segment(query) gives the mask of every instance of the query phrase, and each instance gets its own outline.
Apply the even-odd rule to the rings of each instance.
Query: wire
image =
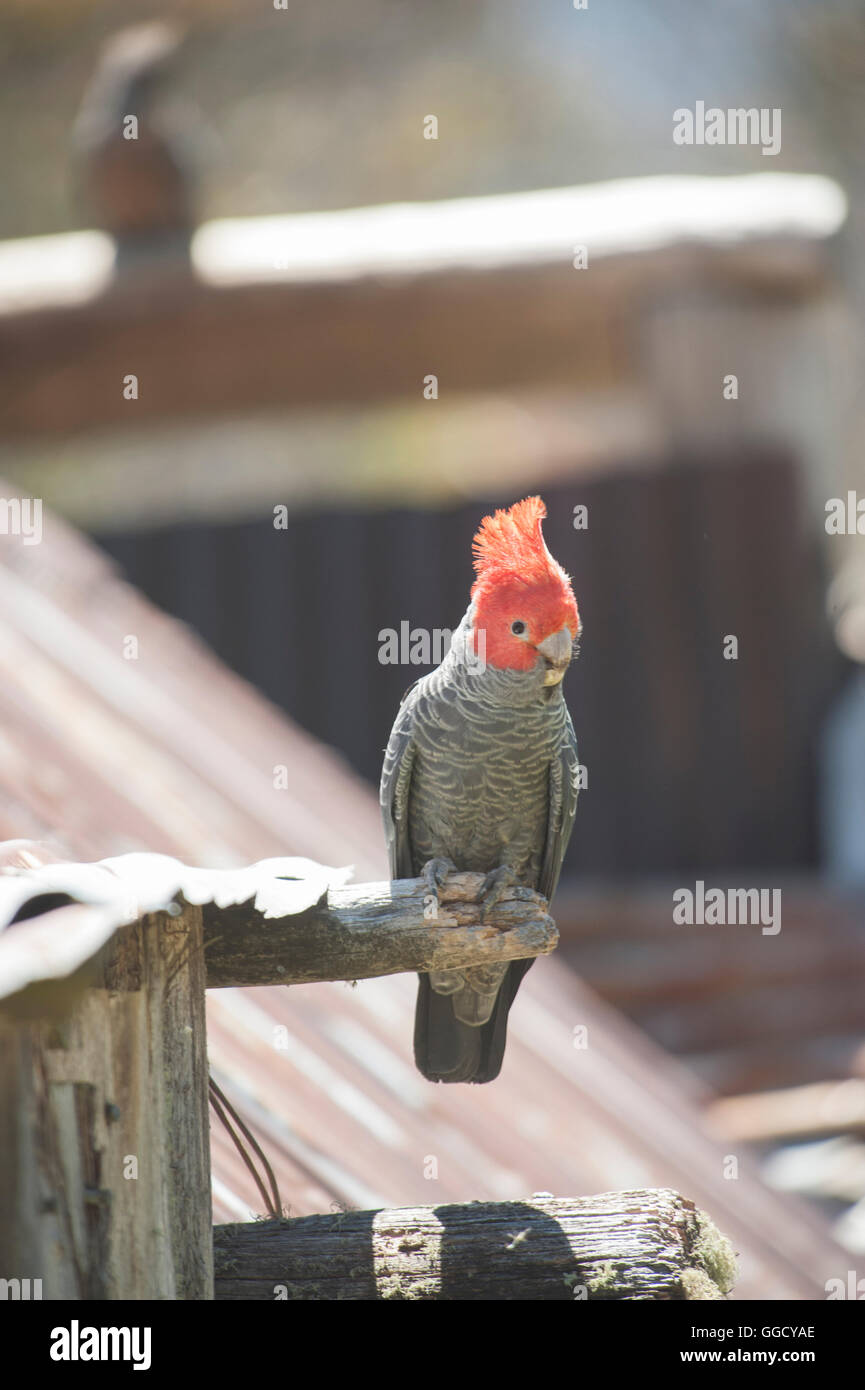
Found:
[[[271,1165],[254,1136],[213,1078],[209,1075],[209,1098],[215,1112],[228,1133],[255,1182],[269,1217],[279,1218],[282,1214],[282,1205],[277,1181]],[[259,1159],[270,1187],[269,1194],[251,1156],[243,1142],[243,1138],[237,1134],[227,1116],[227,1110]]]

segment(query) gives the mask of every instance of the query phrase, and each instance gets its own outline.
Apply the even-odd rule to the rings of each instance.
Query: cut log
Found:
[[[310,1301],[402,1299],[427,1300],[721,1300],[732,1287],[736,1272],[735,1253],[707,1216],[671,1189],[646,1189],[565,1200],[540,1193],[524,1201],[362,1211],[214,1227],[215,1297],[222,1300],[275,1300]]]

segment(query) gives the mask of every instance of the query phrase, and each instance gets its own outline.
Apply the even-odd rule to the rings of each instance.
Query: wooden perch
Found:
[[[373,883],[330,889],[326,902],[294,916],[266,917],[250,903],[229,907],[204,906],[207,988],[352,980],[404,972],[439,970],[531,957],[553,951],[559,938],[543,897],[526,888],[513,888],[496,908],[489,922],[480,922],[480,909],[475,901],[483,880],[482,874],[462,873],[447,879],[436,914],[425,883],[422,879]]]
[[[214,1227],[215,1298],[225,1300],[367,1300],[390,1299],[443,1300],[720,1300],[731,1289],[736,1271],[734,1252],[706,1215],[671,1189],[646,1189],[564,1200],[540,1194],[523,1202],[485,1203],[353,1212]]]

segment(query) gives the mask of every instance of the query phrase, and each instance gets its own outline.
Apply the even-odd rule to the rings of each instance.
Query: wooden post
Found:
[[[212,1297],[211,1219],[203,938],[200,908],[186,907],[180,916],[153,913],[114,939],[97,985],[81,993],[70,1014],[56,1022],[0,1016],[0,1278],[40,1280],[43,1299],[207,1299]],[[38,1012],[38,996],[28,1001],[28,1008]],[[27,930],[26,922],[7,931]]]

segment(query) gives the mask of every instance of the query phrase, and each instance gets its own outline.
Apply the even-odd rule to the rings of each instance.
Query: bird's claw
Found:
[[[449,874],[456,871],[456,865],[449,859],[445,857],[436,857],[427,861],[422,867],[422,877],[424,878],[428,893],[440,903],[440,892]]]
[[[498,903],[510,888],[517,884],[518,880],[513,870],[506,864],[486,874],[476,899],[481,905],[480,918],[482,922],[488,921],[488,914]]]

